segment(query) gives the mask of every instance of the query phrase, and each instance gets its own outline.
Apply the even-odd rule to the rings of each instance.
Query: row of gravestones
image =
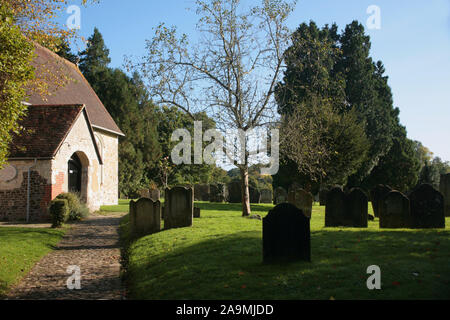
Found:
[[[175,187],[165,189],[165,204],[162,209],[160,200],[154,200],[149,197],[144,197],[136,201],[131,201],[129,206],[131,234],[136,237],[143,236],[161,231],[161,220],[164,219],[164,229],[180,228],[192,226],[193,218],[200,218],[200,208],[194,208],[194,193],[193,188],[187,187]]]
[[[309,209],[312,204],[312,195],[301,189],[290,190],[288,195],[284,194],[285,199],[279,199],[282,203],[273,208],[263,220],[263,261],[267,263],[304,260],[311,261],[310,219],[311,215]],[[376,188],[371,192],[371,196],[376,214],[380,217],[380,228],[387,228],[407,227],[414,228],[445,228],[445,215],[450,216],[448,209],[450,186],[450,174],[441,177],[440,192],[434,189],[431,185],[425,184],[419,186],[407,197],[401,193],[381,185]],[[341,188],[335,188],[326,193],[326,226],[344,226],[367,227],[368,207],[368,197],[361,189],[355,188],[345,194]],[[446,204],[444,213],[444,198]]]

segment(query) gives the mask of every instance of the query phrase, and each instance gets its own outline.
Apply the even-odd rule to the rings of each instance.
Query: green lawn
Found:
[[[196,203],[202,210],[201,219],[195,219],[193,227],[165,231],[142,238],[133,243],[127,251],[128,261],[127,281],[130,299],[325,299],[450,299],[450,219],[446,218],[446,230],[379,230],[378,220],[369,223],[369,229],[345,228],[324,228],[324,207],[314,206],[311,227],[312,263],[302,262],[280,265],[262,265],[262,221],[241,218],[239,204],[222,204]],[[377,265],[381,268],[382,290],[369,291],[366,286],[368,275],[366,271],[369,265]],[[253,212],[265,216],[272,205],[252,205]],[[127,237],[128,215],[122,221],[122,237]]]
[[[0,227],[0,297],[4,296],[9,287],[15,284],[24,276],[29,272],[32,267],[56,245],[64,234],[66,229],[34,228]]]

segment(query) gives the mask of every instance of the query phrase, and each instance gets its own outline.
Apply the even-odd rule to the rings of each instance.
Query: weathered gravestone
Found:
[[[287,191],[282,187],[278,187],[275,189],[274,196],[274,203],[275,205],[280,204],[286,202],[287,202]]]
[[[210,201],[210,185],[206,184],[196,184],[194,187],[194,200],[199,201]]]
[[[255,188],[249,186],[250,203],[256,203],[256,204],[260,203],[260,199],[261,195],[259,191]]]
[[[194,207],[194,218],[200,218],[201,213],[201,209],[196,207]]]
[[[228,184],[228,201],[231,203],[240,203],[242,202],[242,198],[241,185],[240,181],[233,181]]]
[[[298,188],[300,189],[291,189],[288,194],[288,202],[294,205],[298,208],[301,209],[305,216],[309,218],[311,218],[312,213],[313,197],[311,193],[304,190],[305,189]]]
[[[153,200],[154,201],[159,201],[160,199],[160,190],[156,188],[152,189],[150,189],[149,192],[149,198]]]
[[[383,198],[390,192],[393,190],[389,187],[390,186],[380,184],[371,190],[370,194],[373,210],[375,217],[381,217],[383,208],[382,203]]]
[[[278,262],[285,262],[301,260],[311,261],[310,236],[310,219],[305,216],[300,209],[289,203],[282,203],[269,211],[268,215],[263,220],[263,260],[265,263]]]
[[[450,217],[450,172],[449,174],[441,175],[440,178],[440,191],[444,198],[444,213],[446,217]]]
[[[319,191],[319,200],[320,206],[325,206],[326,204],[326,198],[329,191],[329,189],[323,189]]]
[[[155,233],[160,231],[161,219],[161,205],[160,201],[154,201],[148,198],[142,198],[137,201],[138,202],[132,201],[130,203],[129,209],[130,213],[130,220],[131,232],[133,236],[144,236],[150,234]]]
[[[262,191],[261,189],[261,193],[260,202],[263,203],[273,203],[273,194],[272,190],[268,189],[263,189]]]
[[[362,189],[358,188],[352,188],[346,196],[346,212],[348,221],[347,226],[361,228],[368,228],[368,197]]]
[[[325,217],[325,227],[334,227],[341,226],[343,218],[345,214],[345,194],[340,187],[335,187],[328,192],[326,200]]]
[[[216,202],[220,203],[229,201],[228,200],[228,189],[226,184],[212,184],[214,185],[210,185],[210,202]]]
[[[405,195],[398,191],[390,191],[384,198],[381,205],[383,206],[382,214],[379,221],[380,228],[409,228],[411,224],[410,201]]]
[[[443,195],[429,184],[422,184],[409,195],[411,211],[411,228],[445,228],[444,201]]]
[[[194,200],[193,189],[190,187],[175,187],[171,189],[165,189],[165,201],[164,224],[164,229],[179,228],[192,226],[194,205]]]

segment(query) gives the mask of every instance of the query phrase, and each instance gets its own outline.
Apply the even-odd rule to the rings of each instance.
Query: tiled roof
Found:
[[[53,105],[84,104],[93,127],[104,129],[119,135],[123,134],[88,82],[84,77],[76,65],[64,59],[47,49],[35,43],[35,52],[36,56],[32,64],[36,68],[35,73],[37,78],[42,79],[49,79],[49,74],[53,74],[59,77],[63,76],[68,82],[62,87],[50,86],[48,90],[51,94],[47,96],[43,99],[40,94],[33,90],[28,90],[29,97],[27,102],[33,105]]]
[[[54,106],[42,105],[36,105],[28,108],[27,116],[21,120],[19,124],[24,128],[19,135],[14,134],[12,142],[10,145],[9,154],[9,159],[26,158],[32,158],[49,159],[54,157],[73,125],[80,115],[84,113],[85,107],[82,105],[58,105]],[[102,163],[87,113],[86,112],[87,120],[94,146],[99,157],[100,164]]]

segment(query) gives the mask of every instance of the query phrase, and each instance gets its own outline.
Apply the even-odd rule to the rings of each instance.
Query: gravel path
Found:
[[[35,299],[39,300],[80,299],[123,299],[123,291],[120,278],[120,250],[118,230],[121,215],[112,216],[94,216],[85,221],[73,225],[54,250],[37,263],[26,277],[15,287],[8,292],[8,299]],[[69,277],[73,276],[75,272],[67,273],[68,266],[78,266],[80,271],[80,279],[81,289],[68,289],[67,284]],[[70,284],[77,284],[72,278]]]

